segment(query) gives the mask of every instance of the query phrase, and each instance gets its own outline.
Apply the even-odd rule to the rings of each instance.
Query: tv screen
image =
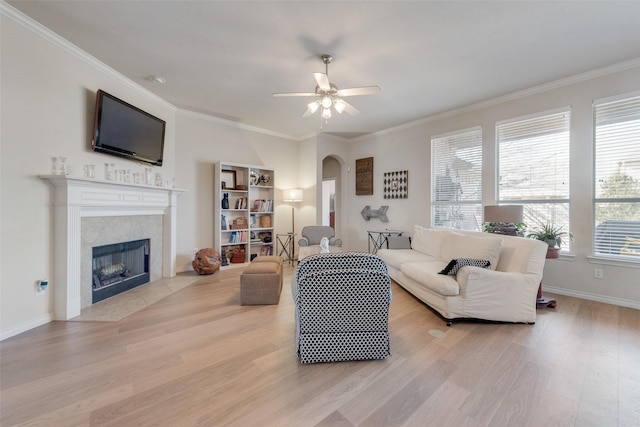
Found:
[[[101,90],[97,90],[96,109],[92,147],[94,151],[101,152],[152,164],[162,167],[165,129],[166,122]]]

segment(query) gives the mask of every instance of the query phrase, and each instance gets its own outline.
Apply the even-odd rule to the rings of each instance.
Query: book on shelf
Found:
[[[273,200],[256,199],[255,201],[254,199],[252,211],[255,212],[260,212],[267,213],[272,212],[273,208]]]
[[[242,243],[246,242],[246,231],[234,231],[230,233],[229,242],[230,243]]]
[[[273,246],[270,245],[266,245],[261,247],[260,255],[263,256],[273,255]]]
[[[246,197],[242,197],[237,199],[236,200],[235,205],[235,209],[247,209],[247,199]]]

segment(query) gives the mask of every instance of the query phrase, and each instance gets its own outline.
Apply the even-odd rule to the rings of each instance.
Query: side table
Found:
[[[279,251],[276,247],[276,254],[282,258],[284,262],[290,262],[293,267],[295,260],[295,233],[287,233],[285,234],[276,234],[277,247],[280,247]],[[283,258],[283,254],[287,256]]]
[[[557,304],[556,299],[547,298],[542,295],[542,283],[541,281],[538,291],[537,295],[536,304],[537,308],[556,308]],[[559,248],[548,248],[546,256],[546,259],[555,259],[559,258]]]
[[[368,253],[376,254],[378,250],[384,247],[388,247],[388,237],[394,236],[395,237],[400,237],[404,231],[396,230],[367,230],[368,240]]]

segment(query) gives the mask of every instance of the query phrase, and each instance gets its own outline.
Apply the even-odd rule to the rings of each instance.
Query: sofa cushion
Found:
[[[544,247],[545,242],[533,239],[525,239],[520,237],[504,236],[504,239],[497,268],[496,271],[511,272],[533,274],[538,274],[544,267],[545,257],[540,258],[534,255],[539,252],[543,252],[546,256],[546,250],[548,246]]]
[[[490,261],[489,269],[495,270],[499,260],[503,240],[501,237],[485,236],[477,236],[464,235],[456,233],[449,233],[443,242],[440,259],[448,262],[453,259],[460,258],[470,258]]]
[[[459,295],[459,287],[458,283],[453,276],[443,275],[438,274],[446,264],[441,261],[432,261],[424,262],[411,262],[403,263],[401,267],[401,272],[408,277],[419,283],[431,291],[443,296],[454,296]]]
[[[468,266],[474,266],[484,268],[488,268],[490,265],[490,261],[486,260],[473,259],[469,258],[460,258],[451,260],[443,270],[437,274],[450,275],[456,276],[461,267]]]
[[[444,241],[448,236],[453,234],[460,235],[450,230],[426,228],[415,224],[413,237],[411,241],[411,247],[415,250],[427,255],[440,259],[441,259],[441,249]]]
[[[389,266],[400,269],[401,265],[406,262],[427,261],[435,261],[438,259],[426,255],[411,249],[380,249],[376,254]]]

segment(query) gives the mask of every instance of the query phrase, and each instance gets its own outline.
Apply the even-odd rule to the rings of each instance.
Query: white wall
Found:
[[[52,318],[52,296],[57,284],[51,282],[46,295],[34,296],[35,281],[53,277],[53,237],[50,189],[48,183],[36,176],[50,174],[52,156],[67,156],[72,175],[82,175],[82,164],[96,164],[97,179],[104,177],[104,162],[115,163],[117,169],[144,170],[145,165],[90,151],[96,90],[102,89],[167,121],[164,166],[156,169],[167,179],[175,176],[175,186],[188,191],[178,198],[177,271],[190,271],[194,248],[213,247],[213,164],[220,160],[248,164],[265,165],[276,169],[276,213],[275,228],[277,233],[289,231],[290,208],[282,203],[282,189],[300,186],[299,176],[298,142],[244,128],[210,117],[177,109],[140,86],[143,82],[132,82],[11,8],[3,8],[1,33],[2,47],[1,79],[2,95],[2,123],[0,169],[2,234],[0,264],[0,339],[7,337],[47,322]]]
[[[418,126],[414,127],[387,135],[374,136],[349,145],[349,164],[351,171],[348,175],[348,202],[350,206],[348,214],[350,250],[367,250],[367,230],[407,230],[415,224],[428,225],[427,221],[429,193],[429,144],[422,128]],[[383,173],[408,170],[408,199],[383,199]],[[355,163],[358,158],[374,157],[373,171],[374,169],[373,195],[355,195]],[[360,213],[366,205],[375,211],[382,206],[389,206],[387,213],[389,223],[384,223],[375,217],[366,222]]]
[[[545,265],[544,288],[559,293],[640,308],[640,269],[626,266],[592,264],[587,258],[591,254],[593,137],[592,104],[594,100],[640,90],[640,67],[636,61],[635,67],[616,72],[599,73],[599,77],[585,76],[576,77],[572,84],[548,85],[545,91],[532,90],[502,101],[467,107],[462,111],[424,120],[401,128],[362,138],[349,144],[349,164],[354,170],[356,158],[374,156],[374,196],[355,196],[355,178],[353,173],[349,175],[349,230],[352,249],[367,250],[366,229],[392,229],[411,230],[413,224],[429,225],[430,219],[429,207],[430,169],[430,138],[435,135],[481,125],[483,129],[483,200],[486,205],[495,203],[496,176],[495,172],[495,122],[566,106],[571,107],[571,226],[575,239],[571,256],[561,260],[549,260]],[[382,173],[409,169],[409,199],[385,200],[382,193]],[[388,213],[390,222],[385,224],[374,218],[367,223],[358,213],[366,204],[377,210],[382,204],[390,206]],[[593,271],[595,267],[604,269],[604,280],[593,279]]]
[[[298,150],[298,163],[299,167],[298,182],[298,188],[303,189],[303,201],[297,204],[296,209],[296,246],[301,234],[301,229],[306,225],[313,225],[317,224],[317,207],[320,206],[321,198],[321,189],[318,185],[318,171],[321,171],[321,162],[318,166],[317,157],[317,152],[318,142],[316,137],[300,142]]]
[[[52,309],[52,294],[60,284],[51,282],[46,293],[40,296],[34,296],[35,282],[40,279],[53,277],[53,260],[51,191],[48,182],[37,177],[51,173],[51,156],[67,156],[72,175],[81,176],[83,164],[96,164],[97,177],[103,177],[103,162],[113,162],[120,168],[144,171],[144,166],[124,159],[92,152],[90,147],[96,91],[102,89],[167,121],[165,148],[165,165],[158,169],[167,177],[174,176],[174,159],[175,108],[69,45],[50,32],[33,26],[18,13],[12,14],[8,8],[1,16],[1,47],[2,55],[0,83],[2,90],[0,157],[2,210],[1,214],[0,333],[2,338],[50,321]]]
[[[282,203],[282,189],[298,187],[298,163],[297,150],[298,142],[239,128],[210,117],[185,111],[179,111],[177,115],[176,128],[176,138],[178,145],[176,152],[176,186],[188,191],[180,197],[178,205],[177,256],[176,264],[178,272],[192,270],[193,250],[199,248],[213,247],[214,238],[213,221],[214,164],[219,161],[270,167],[275,169],[276,206],[274,227],[277,233],[286,233],[290,228],[291,215],[290,206]]]

